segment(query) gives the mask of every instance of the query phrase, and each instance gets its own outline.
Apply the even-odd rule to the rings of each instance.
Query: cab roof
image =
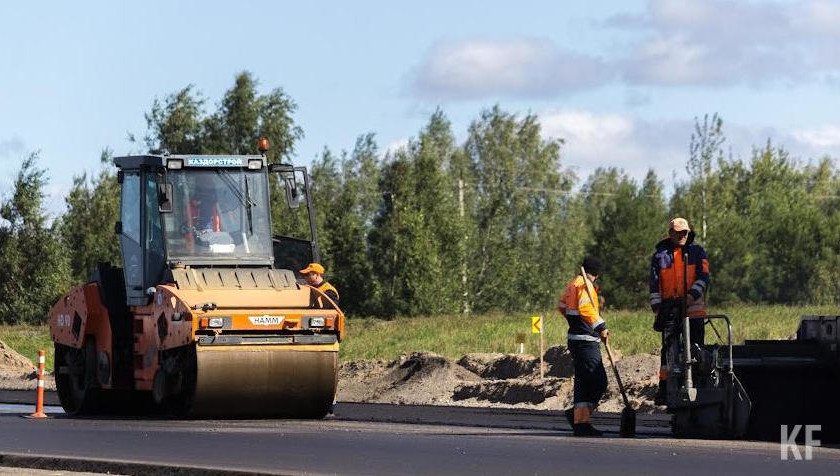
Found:
[[[180,160],[184,168],[234,168],[247,167],[250,160],[261,160],[264,167],[266,164],[266,160],[264,156],[260,155],[137,155],[135,156],[123,156],[114,158],[114,164],[120,169],[138,169],[143,166],[156,167],[166,167],[168,161],[175,160]]]

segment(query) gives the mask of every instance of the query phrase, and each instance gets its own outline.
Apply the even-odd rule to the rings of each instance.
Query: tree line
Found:
[[[312,192],[322,259],[331,282],[341,291],[343,308],[351,315],[394,316],[542,310],[553,308],[559,292],[588,253],[603,260],[602,288],[609,307],[641,308],[647,305],[649,262],[655,243],[664,236],[669,219],[675,215],[688,218],[711,259],[711,306],[733,303],[837,303],[840,281],[840,176],[830,157],[804,163],[770,142],[754,148],[747,159],[728,155],[723,122],[717,114],[696,119],[685,160],[687,177],[672,186],[670,195],[654,169],[639,182],[619,168],[599,168],[583,180],[563,164],[563,140],[543,138],[538,116],[513,114],[495,106],[483,111],[469,126],[466,139],[459,143],[445,114],[438,109],[413,139],[395,151],[382,151],[372,133],[360,135],[352,149],[338,152],[325,148],[311,164]],[[0,323],[44,323],[49,308],[70,286],[85,282],[98,261],[119,262],[119,247],[111,225],[118,219],[119,196],[111,150],[105,149],[100,172],[76,176],[66,200],[66,211],[50,223],[44,206],[47,171],[39,166],[38,152],[24,158],[12,189],[3,191],[0,206]],[[261,95],[257,79],[245,71],[212,109],[192,85],[154,102],[145,116],[148,128],[142,140],[130,137],[141,148],[152,153],[254,153],[256,137],[267,136],[272,141],[269,162],[290,162],[303,131],[294,121],[295,103],[280,87]],[[274,233],[295,235],[307,229],[300,215],[284,208],[280,186],[272,188]]]

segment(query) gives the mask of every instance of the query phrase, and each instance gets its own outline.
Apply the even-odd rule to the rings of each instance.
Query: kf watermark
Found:
[[[800,434],[804,427],[804,460],[813,460],[813,448],[821,446],[821,441],[814,438],[814,433],[821,431],[821,425],[795,425],[791,428],[787,425],[781,425],[781,437],[780,442],[781,460],[788,460],[789,453],[793,455],[793,459],[798,461],[803,460],[803,456],[796,442]]]

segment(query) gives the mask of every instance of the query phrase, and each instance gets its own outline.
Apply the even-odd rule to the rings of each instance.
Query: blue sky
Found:
[[[74,174],[98,170],[99,151],[108,146],[118,154],[140,151],[126,139],[129,132],[141,137],[145,131],[144,115],[153,101],[192,83],[204,94],[211,110],[242,69],[254,73],[263,93],[280,86],[299,104],[295,118],[306,134],[298,145],[296,163],[307,164],[324,148],[349,150],[360,133],[375,132],[382,150],[397,147],[420,130],[438,105],[448,115],[459,140],[480,111],[497,103],[507,111],[538,114],[546,137],[565,138],[563,163],[584,177],[597,166],[616,165],[639,178],[651,166],[666,180],[682,175],[694,117],[717,112],[723,117],[729,146],[736,157],[748,157],[751,147],[771,139],[804,160],[840,153],[840,3],[817,0],[761,1],[687,0],[645,0],[602,2],[466,2],[238,2],[191,1],[97,2],[0,2],[0,194],[6,195],[21,159],[33,150],[41,150],[41,165],[50,171],[50,212],[59,213]]]

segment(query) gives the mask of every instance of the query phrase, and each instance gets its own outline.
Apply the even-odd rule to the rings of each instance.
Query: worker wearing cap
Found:
[[[574,360],[574,408],[566,410],[565,415],[572,425],[575,436],[601,436],[602,432],[591,426],[591,413],[597,406],[607,387],[607,378],[600,351],[600,342],[608,339],[609,333],[605,322],[600,315],[599,289],[594,285],[600,274],[600,263],[596,258],[588,257],[583,262],[583,271],[569,282],[558,304],[558,309],[566,318],[569,326],[568,335],[568,348]]]
[[[322,292],[333,301],[337,304],[339,301],[339,294],[335,287],[333,286],[323,278],[325,271],[324,267],[318,263],[311,263],[305,268],[299,271],[304,277],[308,285],[317,289]],[[316,301],[320,307],[325,307],[325,303],[321,297],[319,296]]]
[[[187,209],[189,226],[198,232],[205,231],[210,231],[217,232],[221,231],[221,218],[218,203],[216,185],[210,173],[202,172],[194,176],[193,188],[190,197],[188,211]]]
[[[666,382],[670,363],[667,356],[669,347],[682,331],[681,320],[684,305],[687,316],[706,316],[705,296],[709,283],[709,264],[706,252],[700,245],[694,243],[695,233],[690,228],[686,219],[677,217],[670,221],[667,237],[658,243],[650,264],[650,305],[656,316],[653,329],[662,334],[661,365],[659,375],[659,388],[655,398],[655,404],[663,405],[667,403],[667,387]],[[702,319],[691,319],[690,323],[691,345],[698,344],[702,345],[704,341],[704,323]]]

